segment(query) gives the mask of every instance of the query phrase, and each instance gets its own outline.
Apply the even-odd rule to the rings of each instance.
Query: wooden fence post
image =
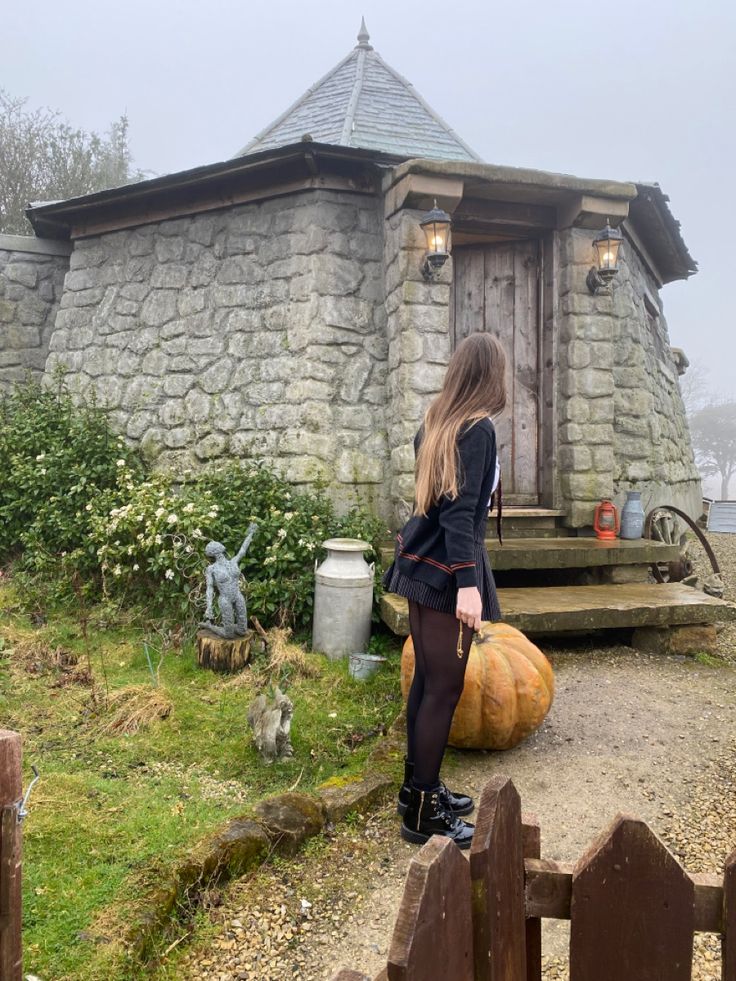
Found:
[[[473,981],[473,931],[471,915],[470,875],[467,862],[454,842],[441,836],[432,836],[413,859],[409,867],[403,896],[390,945],[387,972],[388,981],[427,981],[434,978],[450,981]]]
[[[512,781],[499,775],[492,778],[482,792],[470,856],[473,905],[473,937],[475,968],[475,981],[523,981],[527,978],[524,878],[524,861],[520,799]]]
[[[736,981],[736,851],[733,851],[727,858],[724,869],[723,890],[722,958],[722,981]]]
[[[542,950],[541,937],[542,921],[540,917],[526,917],[526,981],[542,981]],[[523,855],[524,859],[541,859],[541,830],[539,822],[535,815],[522,815],[522,833]]]
[[[21,830],[18,818],[18,804],[22,795],[21,752],[21,739],[19,734],[8,730],[0,729],[0,980],[5,981],[22,981],[21,908]]]
[[[570,981],[622,981],[648,981],[653,978],[665,978],[669,981],[691,981],[692,971],[695,884],[664,845],[644,822],[626,815],[618,815],[609,829],[600,836],[575,865],[572,882],[570,952]]]

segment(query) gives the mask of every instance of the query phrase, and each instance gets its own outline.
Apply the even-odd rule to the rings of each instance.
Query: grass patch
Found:
[[[309,654],[319,673],[304,675],[298,655],[291,648],[276,670],[262,660],[235,679],[200,670],[190,644],[168,651],[159,669],[159,687],[154,687],[143,643],[152,636],[131,618],[126,622],[104,610],[92,610],[85,626],[68,613],[57,613],[45,623],[35,624],[20,611],[10,584],[0,584],[0,720],[23,735],[26,785],[34,762],[41,772],[24,826],[24,932],[25,970],[51,981],[122,981],[142,974],[111,941],[116,910],[122,911],[162,876],[164,870],[191,848],[192,844],[268,794],[285,791],[298,781],[298,789],[308,792],[327,778],[359,772],[378,732],[393,721],[400,707],[398,644],[385,667],[364,683],[349,678],[346,664]],[[276,681],[295,703],[292,730],[293,758],[269,766],[263,763],[253,747],[246,719],[248,706],[259,690]]]

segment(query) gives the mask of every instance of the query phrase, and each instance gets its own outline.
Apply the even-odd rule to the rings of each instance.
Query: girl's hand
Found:
[[[475,630],[479,630],[481,625],[482,601],[478,587],[464,587],[459,589],[457,594],[456,617],[463,622]]]

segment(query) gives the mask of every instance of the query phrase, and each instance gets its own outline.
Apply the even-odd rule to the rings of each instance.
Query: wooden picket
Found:
[[[473,916],[475,959],[475,981],[515,981],[526,977],[526,948],[524,892],[524,862],[520,798],[510,779],[497,776],[492,779],[482,792],[478,810],[478,819],[470,853],[470,868],[473,896]]]
[[[694,883],[671,854],[643,821],[620,814],[608,830],[589,848],[576,865],[572,881],[570,950],[570,981],[621,981],[647,981],[652,978],[665,978],[669,981],[689,981],[691,974],[694,922]]]
[[[21,918],[21,833],[17,807],[21,797],[21,740],[18,733],[0,729],[0,980],[5,981],[21,981],[22,975]]]
[[[723,900],[722,965],[722,981],[736,981],[736,850],[731,853],[726,861],[724,869]]]
[[[411,864],[389,951],[387,974],[389,981],[423,981],[428,978],[446,978],[455,981],[473,981],[473,919],[471,913],[470,873],[467,862],[455,845],[448,839],[433,836],[423,847]]]
[[[438,977],[461,981],[541,981],[541,918],[570,919],[570,981],[647,981],[652,978],[687,981],[692,977],[693,936],[696,931],[720,934],[722,946],[722,981],[736,981],[736,850],[727,859],[724,874],[688,874],[644,822],[623,813],[595,840],[575,865],[542,859],[540,827],[534,816],[522,816],[518,794],[510,780],[495,776],[481,793],[470,863],[450,841],[432,837],[412,860],[393,934],[387,966],[373,981],[435,981]],[[368,981],[360,972],[342,971],[332,981]]]

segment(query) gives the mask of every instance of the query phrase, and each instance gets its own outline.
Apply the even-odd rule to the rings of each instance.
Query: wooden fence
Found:
[[[480,799],[470,862],[450,840],[431,837],[411,862],[389,950],[388,964],[373,981],[541,981],[541,918],[570,919],[570,981],[684,981],[692,976],[693,932],[711,932],[721,935],[722,981],[736,981],[736,850],[727,859],[724,875],[688,874],[643,820],[620,813],[573,866],[540,858],[540,828],[534,817],[522,817],[519,795],[510,779],[495,776],[484,789]],[[365,974],[352,970],[341,970],[332,981],[370,981]]]
[[[21,784],[21,741],[19,733],[0,729],[0,981],[21,981],[22,974],[21,923],[21,826],[20,822]]]

